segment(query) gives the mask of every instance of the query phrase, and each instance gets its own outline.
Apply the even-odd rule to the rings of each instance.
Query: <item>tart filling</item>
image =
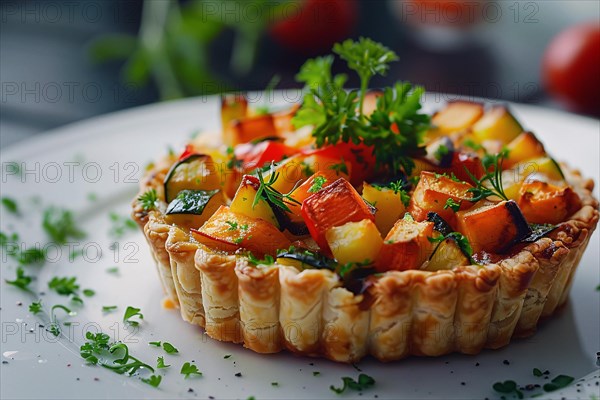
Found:
[[[243,96],[222,98],[223,144],[209,143],[207,134],[187,145],[181,156],[169,155],[149,168],[133,205],[133,217],[144,231],[166,295],[178,305],[184,320],[204,328],[209,336],[219,340],[235,342],[262,354],[285,350],[352,363],[369,354],[385,362],[413,355],[437,356],[455,351],[470,354],[507,345],[512,337],[532,335],[541,318],[548,317],[566,302],[575,271],[598,220],[598,201],[592,197],[593,182],[550,157],[534,134],[523,129],[507,107],[462,101],[452,102],[432,116],[419,113],[420,90],[399,85],[383,92],[333,92],[339,104],[346,104],[344,123],[336,118],[342,115],[322,88],[308,92],[302,105],[264,114],[251,110]],[[300,75],[322,80],[321,85],[340,86],[327,69],[328,58],[308,61]],[[364,49],[366,40],[344,44],[335,51],[348,61],[347,48]],[[383,56],[391,58],[383,46],[370,42]],[[309,74],[321,64],[322,74]]]

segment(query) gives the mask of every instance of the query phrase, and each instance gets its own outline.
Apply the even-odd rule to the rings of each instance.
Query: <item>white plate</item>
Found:
[[[24,216],[16,218],[2,211],[1,231],[17,231],[27,247],[48,242],[41,229],[41,210],[52,203],[73,210],[88,236],[74,247],[87,249],[87,259],[69,260],[69,251],[50,247],[52,260],[42,267],[27,267],[28,272],[39,276],[31,285],[47,294],[39,296],[46,308],[67,300],[49,293],[46,283],[54,276],[77,276],[82,288],[92,288],[97,292],[94,297],[84,298],[85,304],[71,320],[80,325],[62,328],[67,337],[57,341],[49,332],[34,326],[41,321],[29,313],[27,307],[36,298],[3,283],[1,301],[2,337],[1,398],[204,398],[211,396],[218,398],[335,398],[328,386],[341,384],[341,376],[357,377],[359,372],[352,366],[333,363],[325,360],[296,357],[287,353],[260,355],[235,345],[217,342],[204,335],[201,329],[184,323],[176,311],[164,309],[161,305],[163,295],[142,234],[134,230],[118,242],[118,251],[111,250],[109,212],[128,214],[130,200],[137,190],[137,180],[145,164],[164,151],[169,144],[178,149],[196,129],[218,129],[218,104],[214,97],[165,103],[122,112],[72,125],[2,151],[2,195],[17,198]],[[596,232],[579,267],[569,303],[559,315],[543,323],[535,336],[514,342],[504,349],[493,351],[487,350],[476,356],[454,355],[435,358],[411,358],[386,365],[369,358],[359,364],[359,368],[376,379],[376,385],[363,393],[347,392],[344,397],[376,398],[471,398],[500,397],[491,389],[494,382],[512,379],[521,384],[548,382],[532,375],[532,368],[551,371],[551,377],[562,374],[580,377],[595,371],[600,332],[600,294],[595,289],[600,282],[598,236]],[[514,105],[514,110],[525,126],[538,134],[556,158],[568,161],[599,183],[599,121],[529,106]],[[79,356],[78,346],[83,342],[82,332],[94,326],[127,343],[133,355],[151,364],[162,354],[172,367],[158,372],[164,376],[159,389],[154,389],[136,377],[128,378],[99,367],[88,367]],[[131,332],[121,321],[125,308],[129,305],[141,308],[145,318],[137,332]],[[186,379],[178,373],[182,364],[193,359],[204,376]],[[148,341],[169,341],[179,349],[179,355],[167,355],[160,349],[148,346]],[[4,258],[1,270],[2,280],[14,278],[15,265]],[[23,177],[9,176],[5,167],[12,161],[22,163]],[[436,108],[444,97],[430,95],[425,102],[428,109]],[[102,305],[119,305],[117,312],[107,314],[101,313]],[[578,388],[598,393],[593,381]],[[119,276],[105,272],[112,266],[119,266]],[[97,201],[88,200],[89,192],[97,195]],[[36,196],[42,199],[41,205],[31,199]],[[95,256],[99,248],[103,257]]]

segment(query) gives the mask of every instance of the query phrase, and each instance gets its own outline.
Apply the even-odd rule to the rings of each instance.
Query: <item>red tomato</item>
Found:
[[[600,110],[600,23],[596,21],[574,26],[562,32],[552,40],[544,55],[542,73],[548,91],[565,103],[570,108],[577,111],[592,113],[598,115]]]
[[[466,182],[473,182],[469,175],[469,173],[477,178],[481,178],[485,172],[479,157],[466,153],[454,152],[453,157],[450,168],[451,172],[455,174],[456,177]],[[467,169],[469,172],[467,174]]]
[[[318,154],[324,157],[336,159],[343,159],[351,164],[351,174],[350,181],[354,186],[358,186],[369,177],[373,173],[375,164],[375,158],[372,153],[372,148],[361,144],[357,145],[343,142],[332,146],[327,146],[319,149],[306,151],[305,154]]]
[[[263,141],[257,144],[253,144],[247,143],[236,146],[235,153],[237,159],[242,160],[244,169],[249,170],[261,167],[270,162],[278,162],[296,153],[296,149],[289,147],[278,141],[270,140],[266,141]]]
[[[196,152],[193,145],[189,144],[187,144],[184,150],[181,154],[179,158],[179,162],[180,161],[186,158],[190,155]]]
[[[271,27],[270,34],[274,40],[284,47],[294,51],[298,51],[305,55],[313,55],[331,49],[332,45],[348,37],[352,31],[356,21],[357,13],[357,0],[304,0],[302,3],[291,2],[283,8],[283,15],[284,19],[277,22]]]

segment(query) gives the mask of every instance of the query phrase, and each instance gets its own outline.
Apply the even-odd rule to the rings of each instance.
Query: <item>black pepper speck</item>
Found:
[[[237,377],[241,377],[242,376],[241,372],[239,372],[234,375]]]
[[[194,392],[193,388],[188,388],[188,393],[193,393]]]
[[[8,364],[8,361],[4,360],[3,359],[2,364]]]
[[[99,378],[95,377],[94,380],[95,381],[99,381]]]
[[[480,364],[478,361],[475,365],[476,367],[480,366]]]
[[[507,360],[503,360],[503,364],[506,365],[510,365],[510,362]]]
[[[464,386],[467,384],[465,382],[461,382],[461,385]]]
[[[16,303],[17,306],[22,306],[23,304],[23,303],[19,301],[19,302]]]

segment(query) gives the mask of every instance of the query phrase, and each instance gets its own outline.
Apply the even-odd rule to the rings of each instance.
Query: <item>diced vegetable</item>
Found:
[[[289,249],[278,253],[277,258],[277,263],[281,265],[292,266],[302,270],[307,268],[326,269],[334,270],[337,264],[334,260],[327,257],[319,253],[305,249],[300,248],[290,247]]]
[[[205,191],[203,190],[182,190],[173,201],[169,204],[165,213],[167,223],[192,228],[197,228],[201,226],[221,205],[225,205],[225,198],[220,190]]]
[[[233,143],[236,144],[245,143],[265,138],[278,136],[278,132],[275,125],[275,121],[273,115],[269,114],[265,114],[263,115],[257,115],[230,122],[230,127],[233,138]]]
[[[518,163],[529,160],[542,157],[546,154],[545,150],[541,142],[537,139],[533,133],[529,132],[522,132],[506,146],[509,152],[503,166],[505,168],[509,168]]]
[[[473,205],[468,199],[472,197],[472,193],[467,191],[473,187],[467,183],[453,180],[449,177],[429,172],[422,172],[418,183],[411,198],[408,210],[416,221],[423,221],[427,219],[427,212],[434,212],[439,215],[451,225],[454,226],[456,220],[455,215],[455,211],[467,209]]]
[[[415,221],[409,216],[402,219],[397,221],[392,229],[385,238],[375,265],[378,271],[383,272],[390,270],[406,270],[419,268],[429,257],[434,247],[428,238],[433,236],[433,228],[434,224],[431,222],[419,222]]]
[[[341,264],[353,263],[374,262],[381,248],[383,241],[377,228],[371,219],[365,219],[358,222],[349,222],[341,226],[331,228],[326,231],[326,238],[328,245],[337,261]]]
[[[530,233],[529,226],[517,204],[513,201],[504,201],[499,203],[480,207],[472,210],[460,211],[456,214],[458,231],[467,237],[475,253],[483,250],[484,251],[494,253],[501,253]]]
[[[287,146],[280,141],[272,138],[255,144],[251,143],[247,143],[236,146],[235,153],[236,158],[242,161],[242,166],[245,171],[249,171],[258,168],[262,168],[265,164],[269,164],[272,162],[279,162],[285,158],[289,157],[295,154],[296,150]]]
[[[426,159],[433,164],[441,168],[446,168],[450,167],[453,159],[455,150],[454,145],[448,136],[443,136],[438,138],[431,141],[426,147]]]
[[[530,182],[525,182],[521,187],[518,203],[525,217],[528,222],[540,224],[544,223],[557,224],[563,221],[570,215],[581,208],[581,201],[578,195],[573,191],[571,187],[559,187],[545,182],[535,181]]]
[[[533,177],[537,177],[537,174],[543,174],[543,176],[551,180],[556,181],[564,181],[565,178],[561,169],[558,163],[553,159],[549,157],[544,157],[536,159],[530,160],[525,163],[521,164],[521,169],[522,173],[526,174],[524,178],[529,179]]]
[[[443,133],[450,133],[466,129],[470,127],[484,115],[484,108],[482,104],[473,102],[463,101],[456,101],[450,103],[443,109],[434,114],[431,121],[436,128],[436,132]]]
[[[330,228],[343,225],[348,222],[356,222],[366,219],[374,221],[373,213],[371,209],[360,196],[354,188],[347,180],[340,178],[325,188],[311,195],[303,202],[301,210],[302,215],[312,237],[322,249],[328,249],[325,233]]]
[[[191,154],[173,165],[167,174],[164,181],[165,195],[167,203],[170,203],[178,194],[182,190],[211,190],[220,189],[221,184],[217,166],[209,155],[202,154]]]
[[[553,183],[564,182],[564,176],[560,167],[556,161],[548,156],[536,159],[526,161],[516,165],[510,169],[502,171],[502,180],[505,194],[509,199],[518,201],[520,197],[520,191],[524,182],[535,181],[539,181]]]
[[[473,183],[469,173],[479,179],[485,174],[485,171],[480,158],[475,154],[459,152],[454,152],[450,170],[450,173],[452,173],[460,180]]]
[[[376,108],[376,104],[378,99],[383,93],[382,91],[378,90],[369,90],[365,95],[363,106],[363,111],[364,115],[371,115]]]
[[[272,207],[264,197],[255,202],[256,195],[261,184],[256,176],[244,175],[241,183],[234,197],[230,206],[230,210],[235,213],[242,214],[246,216],[260,219],[268,222],[278,228],[281,227],[280,226]]]
[[[498,140],[504,143],[508,143],[518,136],[523,130],[522,126],[519,123],[512,115],[506,107],[502,106],[496,106],[486,111],[486,112],[481,119],[474,124],[472,128],[473,133],[479,143],[488,140]]]
[[[270,223],[264,220],[233,212],[227,206],[221,206],[208,220],[199,230],[193,230],[195,239],[199,242],[211,247],[215,247],[224,251],[231,251],[232,249],[243,248],[249,250],[256,255],[260,255],[269,254],[275,257],[277,250],[288,248],[291,244],[288,238]]]
[[[236,144],[232,127],[233,125],[233,121],[240,120],[246,117],[248,108],[248,104],[247,100],[243,95],[237,94],[230,95],[226,94],[221,96],[221,119],[224,143],[229,146]]]
[[[358,186],[372,175],[374,171],[375,159],[372,148],[361,144],[356,145],[351,143],[340,142],[334,146],[327,146],[319,149],[307,151],[305,155],[318,155],[330,160],[336,160],[335,163],[338,164],[342,162],[351,164],[348,170],[350,177],[350,182],[354,185]]]
[[[375,223],[379,231],[383,235],[387,235],[396,221],[404,215],[406,211],[400,192],[396,192],[390,188],[375,186],[365,182],[363,185],[363,198],[370,203],[374,205],[376,209],[375,218]]]
[[[456,267],[468,265],[470,264],[469,260],[462,251],[453,238],[450,237],[445,239],[438,244],[436,244],[433,252],[429,260],[423,265],[422,269],[430,271],[446,270],[450,270]]]

